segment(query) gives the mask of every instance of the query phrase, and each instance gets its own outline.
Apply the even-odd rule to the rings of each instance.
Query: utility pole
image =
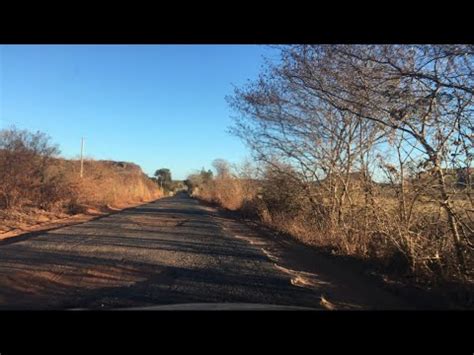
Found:
[[[80,178],[84,177],[83,176],[83,157],[84,141],[84,137],[82,137],[81,140],[81,157],[80,174]]]

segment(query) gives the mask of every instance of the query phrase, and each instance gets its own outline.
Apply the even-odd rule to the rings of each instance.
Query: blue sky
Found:
[[[223,158],[236,163],[249,155],[244,145],[236,138],[227,133],[233,113],[225,101],[225,96],[233,93],[233,85],[243,85],[247,80],[257,78],[265,56],[274,56],[273,50],[265,46],[184,45],[136,46],[57,46],[0,46],[0,129],[15,124],[18,128],[45,131],[60,148],[64,157],[77,157],[80,151],[80,138],[85,136],[85,155],[97,159],[109,159],[134,162],[140,165],[146,173],[151,175],[158,168],[165,167],[170,168],[175,179],[183,179],[194,170],[203,167],[209,168],[213,158]]]

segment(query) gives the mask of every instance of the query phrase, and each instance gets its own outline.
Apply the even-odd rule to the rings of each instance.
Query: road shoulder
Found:
[[[16,227],[8,228],[8,220],[3,222],[8,231],[0,233],[0,243],[8,241],[11,242],[18,240],[22,240],[26,237],[68,226],[79,224],[121,212],[127,209],[136,207],[156,201],[156,198],[148,201],[132,202],[115,206],[106,206],[102,208],[87,208],[85,212],[71,215],[61,218],[48,218],[47,221],[42,222],[40,216],[33,217],[33,221],[25,224],[20,227]]]
[[[259,222],[242,218],[239,213],[225,210],[215,206],[217,219],[234,237],[242,239],[259,248],[268,258],[274,262],[274,266],[281,271],[291,275],[291,281],[293,285],[312,289],[321,295],[320,304],[328,309],[346,309],[350,310],[369,309],[394,309],[398,310],[431,309],[449,309],[453,308],[444,297],[436,293],[399,282],[390,282],[364,261],[345,256],[333,255],[328,251],[304,244],[292,237],[275,231]]]

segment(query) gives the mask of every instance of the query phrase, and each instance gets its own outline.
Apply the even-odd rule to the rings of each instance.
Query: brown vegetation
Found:
[[[191,195],[198,197],[208,202],[216,203],[229,210],[238,210],[243,208],[245,203],[252,200],[255,195],[255,188],[251,179],[239,176],[231,172],[231,168],[227,162],[221,159],[217,159],[212,163],[217,172],[214,179],[212,172],[208,172],[202,171],[198,174],[190,175],[187,180],[188,189]]]
[[[162,190],[142,172],[141,168],[135,164],[122,162],[84,160],[84,176],[80,178],[80,161],[63,159],[58,157],[59,152],[58,148],[50,143],[48,137],[41,132],[33,133],[12,128],[0,131],[0,216],[3,225],[19,223],[32,223],[41,219],[48,220],[58,217],[86,211],[91,208],[102,208],[125,205],[130,203],[148,201],[162,196]]]
[[[420,283],[434,285],[462,284],[472,303],[474,233],[472,183],[474,84],[474,48],[470,46],[345,46],[285,46],[279,64],[268,67],[256,82],[236,91],[229,101],[239,115],[232,132],[248,144],[258,162],[259,182],[253,193],[242,194],[246,180],[234,175],[213,180],[195,193],[203,198],[233,209],[244,207],[262,220],[311,244],[330,248],[339,253],[360,257],[382,264],[385,272],[411,278]]]

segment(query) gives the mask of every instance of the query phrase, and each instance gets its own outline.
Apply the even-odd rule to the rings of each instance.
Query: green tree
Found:
[[[162,168],[157,170],[156,171],[154,175],[157,179],[159,185],[164,189],[169,190],[171,186],[172,180],[171,171],[166,168]]]

